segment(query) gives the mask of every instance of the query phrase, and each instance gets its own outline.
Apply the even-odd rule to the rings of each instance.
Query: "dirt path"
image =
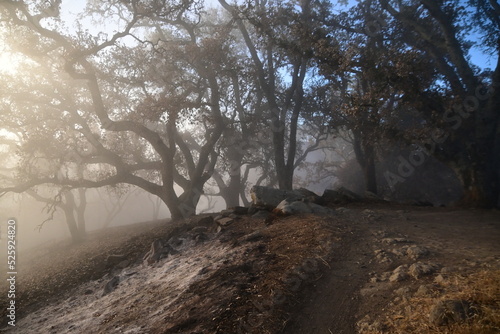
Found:
[[[368,279],[368,268],[365,264],[371,251],[370,245],[366,242],[370,237],[366,230],[351,227],[340,244],[335,247],[333,258],[329,264],[329,269],[324,273],[324,277],[306,291],[304,303],[299,307],[296,314],[283,330],[283,334],[311,334],[330,333],[347,334],[356,333],[355,325],[356,321],[356,315],[359,309],[359,291]]]
[[[333,251],[334,256],[323,278],[304,293],[304,303],[296,307],[291,319],[282,333],[298,334],[333,333],[378,333],[380,321],[396,308],[404,308],[399,295],[403,291],[407,292],[406,302],[422,286],[431,285],[439,289],[436,278],[442,271],[447,273],[444,277],[455,275],[470,275],[484,269],[491,270],[500,270],[500,215],[498,211],[476,211],[418,208],[407,207],[398,211],[383,205],[368,209],[354,207],[344,211],[343,218],[351,222],[349,232],[343,236],[343,241]],[[416,262],[437,264],[438,269],[431,275],[416,278],[409,276],[404,279],[391,282],[390,276],[396,268],[402,265],[410,266]],[[405,253],[408,248],[428,250],[427,254],[412,257]],[[382,328],[380,332],[391,332]]]

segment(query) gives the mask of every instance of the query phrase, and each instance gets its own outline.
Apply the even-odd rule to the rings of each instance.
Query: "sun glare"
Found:
[[[11,54],[7,53],[4,53],[0,54],[0,72],[2,73],[11,74],[15,74],[17,69],[18,63]]]

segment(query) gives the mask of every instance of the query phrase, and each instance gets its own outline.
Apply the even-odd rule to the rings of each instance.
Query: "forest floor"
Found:
[[[267,219],[241,215],[233,223],[218,229],[199,217],[176,223],[163,221],[137,224],[92,232],[84,243],[74,245],[68,241],[33,249],[20,255],[16,285],[16,327],[7,327],[6,306],[2,305],[0,332],[35,333],[267,333],[305,334],[326,333],[500,333],[500,212],[496,210],[472,210],[407,206],[384,203],[351,203],[339,208],[331,215],[305,214]],[[464,323],[439,327],[429,322],[429,314],[436,302],[448,299],[469,300],[479,311]],[[157,262],[145,265],[143,258],[157,238],[176,246]],[[7,287],[3,279],[0,288],[2,304],[6,301]]]

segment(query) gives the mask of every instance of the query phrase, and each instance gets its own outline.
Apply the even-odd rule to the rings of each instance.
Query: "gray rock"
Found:
[[[401,265],[394,270],[389,278],[389,281],[392,282],[399,282],[404,280],[407,279],[408,275],[407,273],[408,269],[408,266],[406,265]]]
[[[218,225],[223,226],[223,227],[228,226],[234,222],[234,219],[232,218],[227,217],[219,219],[216,221]]]
[[[321,197],[321,202],[324,203],[343,203],[356,201],[361,200],[361,196],[360,196],[353,192],[343,187],[341,187],[335,190],[327,189],[326,189]]]
[[[406,251],[407,247],[403,247],[398,249],[396,248],[391,250],[391,253],[399,257],[402,257],[406,255],[407,253]]]
[[[447,279],[446,275],[440,274],[435,277],[434,282],[440,284],[444,283]]]
[[[430,313],[429,319],[431,323],[436,326],[443,326],[455,323],[463,322],[477,313],[476,308],[469,302],[465,300],[443,300],[436,303],[432,309]]]
[[[352,211],[352,210],[349,209],[344,207],[338,207],[340,208],[336,208],[335,211],[342,214],[344,213],[348,213]]]
[[[392,282],[400,282],[406,280],[408,276],[407,274],[402,272],[397,272],[399,273],[394,273],[389,277],[389,281]]]
[[[249,211],[249,208],[245,207],[244,207],[239,206],[228,209],[233,211],[233,214],[240,215],[247,215]]]
[[[303,196],[302,200],[309,203],[320,203],[322,198],[315,193],[305,188],[301,187],[302,188],[295,189],[294,191],[299,193],[303,195]]]
[[[191,231],[193,234],[206,233],[208,232],[208,228],[205,226],[197,226],[193,228],[192,229]]]
[[[219,215],[217,215],[214,219],[214,221],[217,221],[221,219],[222,219],[227,217],[221,214]]]
[[[391,272],[385,272],[381,274],[379,278],[381,280],[379,281],[385,282],[389,280],[389,278],[394,274]]]
[[[292,190],[282,190],[268,187],[260,186],[253,186],[250,191],[250,194],[252,199],[253,205],[266,207],[270,209],[274,208],[284,200],[297,201],[306,198],[301,192]]]
[[[163,247],[161,240],[157,239],[152,244],[150,250],[143,258],[144,263],[148,265],[150,265],[158,261],[162,255]]]
[[[196,244],[198,244],[206,241],[210,239],[209,238],[205,233],[201,233],[197,234],[194,238],[194,239],[196,242]]]
[[[295,201],[288,200],[284,200],[279,203],[277,207],[272,212],[278,212],[285,215],[288,215],[304,213],[327,214],[333,214],[336,212],[329,208],[319,205],[315,203],[310,203],[303,200]]]
[[[408,287],[403,287],[396,290],[395,289],[395,294],[402,297],[409,298],[411,295],[411,289]]]
[[[196,224],[194,225],[204,226],[208,227],[212,225],[214,221],[214,218],[211,215],[207,216],[195,216],[190,219]]]
[[[120,278],[118,276],[114,276],[111,280],[106,283],[104,287],[102,296],[104,296],[110,293],[116,289],[120,282]]]
[[[411,242],[408,239],[404,238],[385,238],[381,240],[382,243],[389,244],[393,244],[406,243]]]
[[[364,193],[364,197],[367,199],[369,199],[375,201],[385,201],[385,199],[381,198],[381,197],[374,193],[369,191],[365,191]]]
[[[128,267],[131,263],[129,260],[124,260],[122,261],[115,266],[120,269],[124,269]]]
[[[453,268],[447,267],[443,267],[440,271],[440,273],[445,274],[449,274],[454,272],[455,270]]]
[[[391,263],[393,262],[389,255],[384,251],[382,250],[376,250],[375,252],[377,261],[380,263]]]
[[[289,215],[301,213],[312,213],[312,211],[309,205],[304,202],[300,201],[296,201],[284,200],[283,201],[279,203],[275,210],[276,210],[285,215]]]
[[[253,213],[252,218],[261,219],[267,219],[269,217],[270,213],[269,211],[265,210],[258,210],[254,215]]]
[[[415,263],[410,266],[408,271],[410,275],[417,279],[418,279],[424,276],[433,274],[434,273],[438,270],[438,266],[434,264],[430,263],[426,263],[418,262],[416,263]]]
[[[409,246],[406,250],[406,255],[411,259],[416,260],[423,257],[428,256],[430,252],[429,251],[427,248],[421,246],[413,245],[411,246]]]
[[[147,265],[151,265],[157,262],[162,258],[168,256],[169,254],[174,255],[180,253],[172,247],[169,242],[163,244],[162,240],[156,239],[152,244],[149,252],[145,254],[143,258],[143,262]]]
[[[244,215],[248,214],[249,210],[250,209],[246,207],[236,206],[237,207],[233,207],[220,211],[220,213],[219,214],[224,217],[233,217],[237,216]],[[217,220],[217,219],[218,218],[214,219]]]
[[[432,291],[427,285],[420,285],[415,294],[415,296],[420,297],[425,297],[430,295]]]
[[[264,236],[261,231],[256,231],[254,232],[249,234],[242,238],[243,241],[250,242],[261,240]]]
[[[175,248],[179,247],[183,244],[184,240],[177,237],[178,236],[172,236],[167,242],[168,245]]]
[[[320,214],[332,214],[336,211],[327,207],[323,206],[313,203],[308,203],[308,205],[313,213]]]

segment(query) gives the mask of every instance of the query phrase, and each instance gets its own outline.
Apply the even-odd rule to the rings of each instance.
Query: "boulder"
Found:
[[[214,222],[214,218],[210,215],[201,215],[199,216],[194,216],[190,218],[194,225],[203,226],[207,227],[207,228],[212,226]]]
[[[270,212],[266,210],[260,210],[258,211],[252,215],[252,218],[261,219],[266,219],[270,216]]]
[[[144,265],[151,265],[157,262],[162,258],[167,257],[169,254],[172,255],[178,254],[178,251],[173,248],[169,243],[170,241],[164,244],[161,240],[157,239],[152,244],[149,252],[144,255],[143,260]]]
[[[309,207],[310,207],[312,212],[318,214],[331,214],[335,213],[335,210],[329,208],[324,206],[319,205],[315,203],[308,203]]]
[[[320,199],[321,204],[335,203],[336,204],[352,202],[361,200],[361,196],[360,196],[353,192],[343,187],[336,189],[337,190],[326,189]]]
[[[408,268],[408,266],[406,265],[401,265],[394,270],[389,278],[389,281],[392,282],[399,282],[405,280],[408,276],[407,272]]]
[[[466,321],[469,318],[473,316],[476,312],[475,307],[473,307],[471,303],[465,300],[443,300],[436,303],[432,309],[429,318],[432,325],[439,326],[443,326]]]
[[[416,292],[415,291],[415,296],[420,297],[426,297],[431,295],[432,291],[432,289],[427,285],[420,285]]]
[[[225,227],[233,223],[234,221],[234,219],[229,217],[224,217],[222,218],[216,220],[216,221],[218,225]]]
[[[249,210],[249,208],[240,206],[236,206],[229,209],[230,210],[232,210],[234,214],[239,215],[247,215]]]
[[[335,211],[326,207],[314,203],[310,203],[303,201],[294,201],[284,200],[272,211],[279,215],[288,215],[304,213],[329,214],[335,213]]]
[[[304,202],[300,201],[296,201],[282,200],[284,201],[280,202],[273,212],[285,215],[289,215],[301,213],[312,213],[312,210],[308,204]]]
[[[424,276],[433,274],[434,273],[438,270],[438,265],[431,263],[426,263],[419,262],[412,264],[409,268],[409,274],[415,278],[416,279],[418,279]]]
[[[304,194],[299,191],[293,190],[282,190],[269,187],[261,186],[253,186],[250,191],[250,193],[252,200],[252,204],[255,206],[266,207],[271,210],[280,204],[283,200],[296,201],[301,200],[305,198]]]
[[[234,207],[233,207],[220,211],[219,215],[226,217],[238,215],[247,215],[249,212],[249,208],[245,207],[238,206]]]
[[[375,201],[385,201],[381,198],[376,194],[370,191],[365,191],[364,195],[366,199],[374,200]]]
[[[259,186],[255,186],[251,188],[252,203],[252,207],[247,213],[254,215],[258,213],[257,208],[273,211],[276,215],[289,215],[303,213],[332,214],[335,211],[316,203],[321,202],[320,197],[314,193],[306,189],[302,188],[296,190],[288,191]],[[262,213],[259,213],[259,216],[262,215],[266,215]]]
[[[163,247],[161,240],[157,239],[152,244],[150,250],[143,258],[144,264],[149,265],[150,265],[158,261],[162,255]]]
[[[300,188],[295,190],[296,192],[301,193],[304,197],[304,199],[303,200],[309,203],[319,203],[321,199],[322,198],[315,193],[305,188]]]
[[[411,241],[407,240],[409,239],[398,237],[394,238],[384,238],[380,241],[383,243],[391,245],[394,244],[407,243]]]
[[[415,245],[411,245],[413,246],[408,247],[406,251],[407,256],[411,259],[414,260],[416,260],[426,256],[430,253],[428,249],[424,247]]]

